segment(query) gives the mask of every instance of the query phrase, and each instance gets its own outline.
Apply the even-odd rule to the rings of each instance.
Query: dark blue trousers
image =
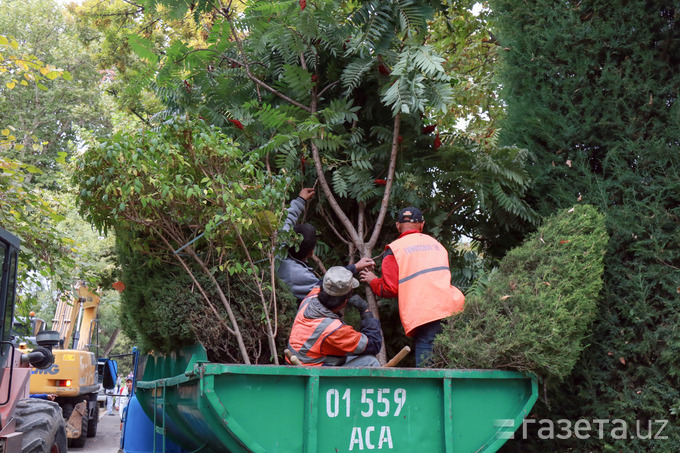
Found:
[[[437,334],[441,333],[442,329],[441,320],[437,320],[417,327],[414,332],[416,363],[416,367],[427,367],[430,361],[432,352],[434,339]]]

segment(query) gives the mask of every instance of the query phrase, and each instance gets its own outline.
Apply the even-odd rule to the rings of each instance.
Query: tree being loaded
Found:
[[[315,184],[317,174],[312,154],[312,140],[318,148],[325,174],[336,200],[357,231],[364,231],[367,242],[372,236],[386,189],[393,139],[393,101],[407,106],[401,110],[394,177],[390,187],[387,219],[402,206],[419,206],[427,215],[429,232],[442,243],[455,244],[464,235],[490,259],[499,258],[521,238],[518,233],[535,228],[539,219],[521,199],[529,183],[524,165],[528,151],[509,146],[498,147],[496,120],[506,105],[497,96],[499,86],[493,79],[498,44],[489,30],[493,22],[486,10],[472,12],[476,1],[391,1],[343,2],[332,0],[308,2],[303,9],[296,1],[213,2],[173,0],[126,2],[119,0],[104,3],[91,0],[78,8],[84,26],[102,39],[98,62],[116,78],[106,89],[115,93],[120,106],[153,123],[150,114],[166,109],[155,118],[190,112],[221,128],[245,147],[269,157],[272,164],[302,180],[297,189]],[[358,258],[355,242],[321,191],[309,213],[321,240],[316,252],[322,261],[338,263]],[[467,287],[477,274],[470,266],[471,255],[449,249],[456,286]],[[309,107],[312,96],[317,96],[316,115],[291,103],[287,99]],[[462,119],[470,120],[464,133],[454,126]],[[388,242],[383,233],[376,246],[379,250]],[[144,95],[154,92],[153,103]],[[364,226],[357,222],[363,212]]]
[[[194,275],[210,299],[216,301],[214,307],[219,314],[217,318],[211,306],[204,301],[204,296],[181,265],[172,262],[158,262],[142,251],[133,249],[138,233],[118,230],[116,234],[117,242],[117,254],[123,271],[122,278],[128,284],[121,298],[120,324],[125,334],[136,339],[135,343],[144,351],[154,351],[161,354],[170,354],[184,346],[199,343],[204,346],[211,361],[223,363],[237,363],[243,361],[236,338],[226,330],[224,320],[228,320],[227,310],[219,301],[218,290],[204,273],[198,271]],[[242,339],[252,363],[270,364],[273,356],[262,320],[266,317],[261,303],[257,281],[217,270],[216,277],[220,289],[226,294],[242,335]],[[283,351],[295,313],[296,299],[276,283],[277,318],[279,327],[276,341],[277,351]],[[272,296],[268,286],[263,289],[268,301]],[[206,244],[198,244],[199,252],[206,248]],[[236,248],[231,254],[239,253]]]
[[[448,146],[435,147],[435,134],[422,134],[428,111],[446,112],[454,80],[443,68],[441,59],[426,42],[429,33],[427,23],[441,3],[424,1],[310,2],[303,8],[290,1],[254,1],[238,15],[228,2],[219,6],[205,2],[164,2],[178,18],[192,12],[208,37],[202,44],[174,41],[160,52],[141,32],[128,40],[139,56],[145,58],[155,79],[149,81],[168,108],[156,118],[199,117],[231,137],[248,166],[257,163],[266,174],[285,179],[287,175],[302,187],[316,186],[320,193],[314,221],[332,246],[326,251],[336,263],[374,256],[373,250],[382,248],[393,231],[382,234],[382,225],[399,206],[427,204],[433,212],[435,194],[451,211],[431,225],[443,225],[439,231],[448,236],[463,234],[449,224],[495,206],[510,217],[528,219],[531,214],[518,196],[527,188],[522,166],[525,156],[514,148],[501,158],[466,148],[442,158]],[[203,233],[201,223],[193,218],[185,218],[195,235]],[[213,234],[218,222],[206,226],[206,238]],[[373,315],[379,315],[376,301],[369,295]],[[236,276],[252,266],[229,268]],[[167,216],[185,216],[185,212],[167,212]],[[99,204],[101,199],[89,198],[87,204]],[[483,224],[483,214],[474,218]],[[453,162],[450,168],[436,168]],[[143,2],[150,11],[152,2]],[[171,244],[179,249],[184,243]]]
[[[260,1],[251,3],[242,15],[226,4],[216,8],[212,2],[172,2],[175,13],[180,16],[190,9],[199,17],[209,17],[202,24],[211,34],[205,46],[192,48],[180,41],[173,43],[162,58],[149,60],[150,66],[157,65],[157,85],[168,109],[163,115],[187,114],[204,118],[233,136],[243,152],[275,174],[279,172],[298,173],[309,187],[317,181],[323,195],[324,215],[351,257],[369,257],[378,240],[387,213],[394,183],[403,124],[432,148],[432,138],[420,135],[422,113],[429,109],[444,111],[451,92],[451,79],[442,66],[443,60],[425,43],[427,22],[434,14],[433,3],[420,1],[375,1],[358,4],[333,1],[309,3],[304,9],[290,2]],[[142,54],[148,54],[153,48],[142,36],[129,41]],[[385,186],[374,186],[373,181],[378,176],[385,180]],[[372,300],[372,309],[377,316],[377,304]],[[409,153],[427,152],[414,147]],[[310,158],[310,168],[305,168],[306,158]]]
[[[189,277],[191,283],[177,286],[192,289],[203,302],[199,317],[190,310],[184,318],[177,313],[169,316],[154,317],[160,312],[140,310],[139,315],[148,319],[163,319],[179,324],[195,319],[203,319],[206,324],[194,324],[193,331],[208,326],[217,327],[227,340],[235,341],[241,361],[248,363],[259,354],[257,349],[247,347],[238,317],[244,315],[236,311],[225,278],[236,275],[248,280],[244,285],[252,289],[260,308],[259,324],[264,329],[271,360],[278,364],[276,343],[278,311],[273,273],[277,227],[281,225],[286,188],[291,179],[269,173],[255,156],[247,156],[227,137],[202,121],[168,120],[157,130],[145,130],[130,135],[120,134],[94,145],[78,163],[77,173],[82,211],[91,222],[102,230],[110,228],[125,232],[130,247],[141,257],[147,257],[149,267],[164,264],[171,275],[179,266]],[[151,341],[148,345],[167,350],[177,338],[169,335],[159,345]],[[179,343],[188,341],[179,332]],[[193,304],[187,296],[187,309]],[[141,335],[154,335],[149,330]]]
[[[501,368],[534,372],[545,380],[560,381],[570,373],[584,348],[591,325],[597,314],[597,300],[603,284],[602,278],[604,270],[603,260],[609,237],[606,231],[603,216],[591,205],[577,205],[547,219],[541,227],[520,246],[512,250],[502,259],[498,269],[483,287],[467,295],[465,311],[449,319],[442,335],[436,339],[436,352],[441,365],[458,368]]]

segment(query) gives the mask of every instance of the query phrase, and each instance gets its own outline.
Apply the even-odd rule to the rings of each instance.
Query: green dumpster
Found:
[[[171,356],[148,356],[142,359],[136,395],[157,430],[186,450],[194,452],[234,452],[329,453],[370,451],[450,453],[495,452],[506,442],[528,414],[537,398],[537,381],[534,375],[498,370],[460,370],[436,369],[300,367],[209,363],[202,347],[193,347]],[[157,445],[155,451],[163,452],[163,445]]]

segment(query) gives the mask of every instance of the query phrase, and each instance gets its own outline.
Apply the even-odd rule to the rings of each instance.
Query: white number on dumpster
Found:
[[[377,411],[378,416],[385,417],[389,414],[390,402],[388,398],[384,397],[384,394],[390,394],[390,389],[378,389],[377,402],[378,406],[383,405],[383,409]]]
[[[367,396],[374,393],[374,389],[368,389],[364,388],[362,391],[361,403],[367,405],[367,408],[361,412],[361,415],[365,417],[369,417],[373,415],[373,400]]]
[[[400,388],[395,390],[395,394],[394,397],[395,401],[398,405],[398,406],[395,412],[394,416],[399,416],[400,412],[406,401],[406,390],[402,388]]]
[[[339,413],[340,408],[339,393],[337,389],[328,389],[326,396],[326,401],[327,415],[332,418],[337,417]],[[350,389],[346,389],[343,395],[342,399],[345,403],[346,413],[346,417],[350,417]]]
[[[335,389],[329,389],[326,395],[326,399],[327,415],[332,418],[337,417],[339,412],[339,392]]]
[[[346,417],[349,417],[350,415],[350,389],[346,389],[346,390],[343,396],[343,400],[345,401],[346,405]]]
[[[406,390],[402,388],[397,388],[391,395],[391,389],[387,388],[376,389],[372,388],[361,388],[360,411],[361,415],[367,418],[373,416],[374,412],[380,417],[399,416],[406,401]],[[351,391],[349,388],[344,390],[341,398],[339,389],[328,389],[326,395],[326,409],[328,417],[333,418],[338,417],[341,413],[344,404],[344,415],[349,418],[351,410]]]

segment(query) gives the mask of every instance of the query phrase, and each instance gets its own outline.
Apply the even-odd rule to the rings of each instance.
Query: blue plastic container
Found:
[[[143,410],[136,396],[133,396],[127,406],[124,416],[121,440],[121,447],[124,453],[152,453],[156,452],[175,453],[190,453],[175,444],[169,439],[156,431],[152,422]],[[155,450],[154,447],[154,432],[155,434]]]

